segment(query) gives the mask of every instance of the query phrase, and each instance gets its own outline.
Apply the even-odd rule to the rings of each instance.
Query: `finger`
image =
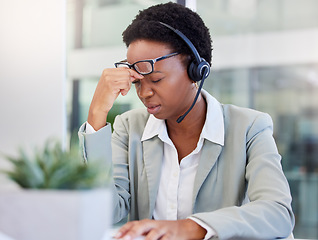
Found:
[[[118,239],[125,235],[129,230],[132,226],[132,224],[135,222],[129,222],[127,223],[118,230],[114,237]]]
[[[164,236],[165,232],[158,228],[154,228],[150,230],[147,234],[145,240],[155,240],[160,239]]]
[[[126,96],[128,93],[130,89],[129,90],[125,89],[121,89],[120,92],[122,96]]]
[[[118,79],[110,84],[110,88],[113,89],[112,92],[120,94],[119,93],[123,94],[121,95],[126,95],[129,91],[131,89],[132,83],[129,79],[130,78],[125,78],[127,79]]]
[[[128,95],[126,94],[130,91],[131,87],[131,82],[129,82],[129,84],[125,86],[125,87],[120,89],[120,93],[122,94],[122,96]]]
[[[134,222],[128,226],[123,226],[126,228],[120,229],[120,233],[121,237],[119,237],[119,238],[127,240],[130,240],[140,236],[145,235],[152,229],[152,220],[143,220],[139,221],[136,221]]]
[[[101,79],[107,82],[117,82],[126,81],[130,81],[131,76],[136,77],[136,72],[135,72],[132,70],[124,68],[114,68],[112,69],[104,69],[103,73],[102,74]],[[140,74],[139,78],[141,76]],[[139,75],[138,72],[137,74]]]
[[[126,237],[132,235],[130,234],[135,232],[135,230],[133,230],[136,226],[140,224],[140,221],[132,221],[127,223],[119,229],[115,236],[115,238],[119,238],[122,239]]]
[[[132,84],[131,82],[116,82],[118,83],[113,83],[113,87],[112,85],[113,91],[115,93],[119,93],[117,94],[121,93],[124,96],[130,91]]]
[[[132,84],[132,82],[136,80],[136,77],[140,78],[139,79],[143,77],[143,76],[132,70],[128,69],[120,69],[120,71],[116,72],[114,77],[113,75],[114,81],[113,79],[112,87],[116,93],[120,93],[124,96],[127,95],[127,94],[131,88]]]
[[[163,235],[160,239],[161,240],[169,240],[174,239],[171,234],[167,234]]]
[[[130,69],[126,69],[129,71],[130,77],[131,82],[137,80],[135,79],[140,79],[144,78],[144,76],[138,73],[134,70]]]
[[[133,81],[135,81],[131,79],[134,78],[130,75],[132,74],[131,71],[128,71],[129,79],[126,83],[127,83],[126,87],[120,90],[120,91],[122,95],[123,96],[127,95],[127,94],[131,88],[132,82]]]

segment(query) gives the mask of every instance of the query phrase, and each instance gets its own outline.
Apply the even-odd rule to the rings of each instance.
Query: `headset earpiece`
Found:
[[[188,74],[192,81],[193,80],[195,82],[202,80],[203,78],[208,76],[210,72],[210,66],[208,62],[207,62],[202,58],[201,57],[201,62],[198,64],[197,65],[196,60],[194,60],[189,64],[188,69]],[[203,76],[203,70],[206,69],[206,73],[205,76]]]

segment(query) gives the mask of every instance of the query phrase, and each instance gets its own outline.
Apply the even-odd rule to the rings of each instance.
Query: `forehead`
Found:
[[[169,44],[161,42],[148,40],[136,40],[129,45],[127,51],[127,60],[132,63],[138,61],[148,59],[152,59],[168,54],[172,52],[172,50]]]

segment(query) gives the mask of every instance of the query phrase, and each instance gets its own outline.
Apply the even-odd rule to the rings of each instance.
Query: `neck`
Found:
[[[175,119],[167,119],[166,121],[168,132],[183,132],[185,133],[189,131],[189,130],[197,132],[200,134],[204,125],[206,117],[207,107],[206,101],[205,100],[202,96],[202,94],[200,94],[196,103],[193,108],[184,119],[181,123],[177,123]]]

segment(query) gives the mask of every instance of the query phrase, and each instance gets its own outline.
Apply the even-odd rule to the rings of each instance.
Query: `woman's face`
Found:
[[[184,56],[180,55],[177,55],[172,57],[159,61],[154,64],[154,69],[153,73],[146,75],[142,79],[134,81],[137,94],[146,107],[149,113],[154,115],[157,119],[170,119],[175,120],[188,109],[192,102],[196,92],[196,88],[193,82],[188,78],[187,69],[184,64]],[[145,40],[137,40],[130,44],[127,51],[127,61],[131,64],[141,60],[154,59],[168,54],[173,53],[169,45],[160,42]]]

